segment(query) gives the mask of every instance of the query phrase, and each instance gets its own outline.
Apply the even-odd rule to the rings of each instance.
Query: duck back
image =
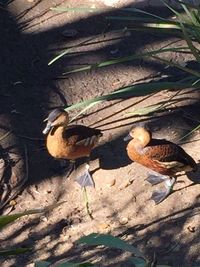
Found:
[[[132,140],[129,144],[127,149],[129,157],[133,160],[159,173],[169,175],[173,175],[178,172],[183,171],[196,170],[197,166],[194,160],[185,152],[183,148],[171,142],[164,139],[152,139],[147,146],[143,147],[135,140]]]
[[[74,160],[83,157],[89,156],[91,152],[91,151],[95,146],[97,144],[100,137],[102,135],[100,130],[80,125],[69,125],[71,126],[61,127],[56,127],[52,129],[47,138],[47,147],[49,152],[53,157]]]

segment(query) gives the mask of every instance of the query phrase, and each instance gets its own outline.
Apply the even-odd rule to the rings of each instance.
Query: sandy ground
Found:
[[[119,26],[104,19],[110,14],[111,2],[109,6],[105,1],[84,1],[84,6],[101,7],[101,12],[77,13],[73,11],[61,14],[48,10],[54,6],[79,6],[73,1],[42,1],[12,1],[8,6],[8,11],[2,11],[1,25],[1,34],[5,38],[0,46],[2,55],[0,56],[1,72],[1,112],[10,118],[11,124],[20,139],[28,148],[28,180],[22,192],[16,199],[15,212],[42,207],[61,201],[67,201],[44,216],[27,216],[17,221],[0,233],[1,247],[16,246],[31,246],[33,251],[20,256],[0,258],[0,266],[34,266],[34,261],[47,260],[54,262],[65,258],[71,261],[80,261],[87,260],[101,266],[132,266],[125,260],[129,255],[120,251],[103,248],[93,249],[78,246],[76,242],[80,237],[94,232],[107,233],[118,236],[139,248],[150,258],[155,251],[159,263],[168,264],[175,267],[190,266],[200,263],[199,248],[199,190],[199,172],[180,177],[175,187],[175,191],[163,202],[157,206],[150,198],[154,189],[146,180],[148,170],[129,160],[126,154],[126,143],[122,140],[133,124],[144,121],[152,128],[154,137],[168,139],[182,144],[183,148],[198,162],[199,158],[199,130],[196,131],[181,143],[180,138],[199,124],[199,92],[188,89],[180,92],[164,91],[145,97],[139,92],[135,97],[102,103],[86,112],[77,122],[101,129],[103,133],[100,143],[92,155],[91,168],[96,187],[88,189],[89,204],[94,218],[92,221],[86,212],[83,199],[83,192],[72,176],[67,180],[64,174],[58,175],[59,163],[52,159],[44,148],[44,137],[41,133],[44,126],[43,121],[50,109],[59,106],[64,106],[110,92],[116,89],[143,81],[152,81],[157,76],[165,77],[175,73],[181,76],[179,72],[171,71],[158,62],[147,60],[138,60],[101,69],[95,69],[85,72],[62,76],[63,73],[75,67],[97,62],[160,47],[173,42],[178,46],[182,44],[179,40],[132,32],[114,31]],[[50,66],[46,65],[53,57],[68,47],[90,39],[92,44],[79,48],[73,47],[70,55]],[[170,105],[162,111],[146,116],[138,114],[138,110],[153,104],[163,103],[174,95]],[[72,38],[62,36],[65,30],[74,30],[78,33]],[[185,59],[180,54],[165,55],[182,63]],[[127,1],[126,6],[130,5],[134,7],[144,3],[144,1],[133,2]],[[116,3],[112,15],[119,14],[120,3]],[[136,115],[128,116],[128,112],[136,112]],[[77,112],[70,112],[71,117]]]

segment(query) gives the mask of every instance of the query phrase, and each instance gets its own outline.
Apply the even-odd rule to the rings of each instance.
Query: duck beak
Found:
[[[130,134],[128,134],[125,138],[124,136],[124,141],[130,141],[132,138]]]
[[[43,134],[47,134],[50,130],[52,126],[51,122],[48,121],[46,126],[44,130],[43,129]]]

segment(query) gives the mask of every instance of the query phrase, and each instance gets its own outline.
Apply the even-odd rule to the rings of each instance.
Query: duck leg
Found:
[[[155,185],[156,185],[163,182],[168,180],[169,178],[169,177],[164,175],[158,174],[155,172],[156,173],[152,173],[148,174],[148,178],[146,179],[152,186]]]
[[[90,186],[95,187],[95,185],[92,177],[89,171],[89,163],[90,159],[88,157],[86,162],[87,163],[85,163],[81,165],[76,169],[75,174],[76,178],[75,179],[79,184],[82,187]]]
[[[169,195],[170,195],[173,189],[173,187],[176,181],[176,178],[172,177],[168,178],[165,182],[165,186],[166,188],[167,189],[163,190],[154,191],[151,198],[152,199],[155,201],[155,204],[159,204],[161,202]]]
[[[74,160],[70,160],[69,165],[66,169],[66,172],[65,175],[67,179],[75,169],[75,161]]]

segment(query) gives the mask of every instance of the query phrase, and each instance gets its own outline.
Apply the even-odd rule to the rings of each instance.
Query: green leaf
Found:
[[[175,1],[181,4],[183,4],[189,7],[195,8],[197,10],[200,8],[198,6],[191,3],[184,3],[186,2],[179,0],[177,0]]]
[[[67,111],[79,108],[90,105],[92,103],[98,104],[100,100],[101,101],[108,101],[116,99],[123,99],[136,96],[142,96],[168,89],[183,89],[192,87],[195,88],[199,88],[199,85],[197,84],[192,85],[193,81],[192,79],[191,82],[161,82],[143,83],[130,86],[122,88],[113,92],[109,94],[93,98],[93,99],[86,100],[70,106],[64,109]]]
[[[109,16],[105,18],[108,20],[114,20],[125,21],[142,22],[138,25],[147,25],[153,23],[151,24],[157,25],[161,25],[157,27],[170,28],[180,29],[180,28],[177,21],[167,20],[168,19],[163,20],[157,19],[154,18],[154,19],[146,17],[139,16],[141,17],[135,16]]]
[[[194,132],[200,129],[200,125],[199,125],[193,129],[188,133],[179,139],[177,140],[180,141],[184,139],[190,135]]]
[[[0,250],[0,256],[15,255],[21,254],[27,252],[28,252],[32,250],[31,248],[15,248],[17,249],[12,249]]]
[[[96,101],[98,102],[91,103],[86,107],[80,111],[77,115],[71,118],[69,122],[70,123],[76,119],[82,114],[87,111],[87,110],[91,108],[95,105],[102,102],[103,101]]]
[[[181,4],[182,7],[185,11],[187,15],[191,20],[191,21],[194,25],[198,25],[197,21],[192,11],[191,12],[185,4]]]
[[[141,116],[147,115],[151,113],[155,112],[165,107],[163,106],[165,105],[158,104],[154,104],[156,105],[152,105],[142,108],[136,109],[135,111],[131,111],[125,114],[128,116],[138,115]],[[168,103],[167,100],[166,103]]]
[[[27,211],[19,213],[8,215],[6,215],[0,216],[0,229],[7,225],[8,224],[23,216],[33,214],[41,213],[40,209],[39,211],[37,210],[30,210],[32,211]]]
[[[167,60],[163,58],[161,58],[157,56],[152,56],[152,58],[154,58],[160,61],[165,63],[166,64],[170,66],[175,67],[181,70],[186,72],[187,73],[191,74],[197,77],[200,77],[200,72],[196,71],[192,69],[187,68],[189,67],[184,67],[174,62]]]
[[[100,68],[112,65],[126,62],[134,60],[139,58],[139,59],[147,57],[151,57],[151,56],[167,52],[185,52],[189,51],[188,47],[180,47],[176,48],[172,48],[160,49],[142,53],[141,54],[126,56],[128,57],[124,57],[117,59],[110,60],[104,61],[100,63],[95,64],[79,68],[68,71],[63,73],[63,75],[70,74],[93,69]]]
[[[46,212],[50,211],[54,208],[64,203],[66,203],[66,201],[62,201],[64,202],[57,203],[47,206],[43,208],[37,209],[29,210],[19,213],[7,215],[0,216],[0,229],[4,227],[10,223],[21,217],[28,215],[37,214]]]
[[[35,267],[48,267],[51,263],[47,261],[40,261],[35,263]]]
[[[91,266],[95,267],[96,266],[92,264],[87,262],[81,263],[76,263],[65,262],[61,263],[55,266],[58,267],[91,267]]]
[[[132,257],[127,260],[134,264],[135,267],[147,267],[147,263],[148,264],[144,259],[133,257]]]
[[[134,12],[138,13],[150,16],[151,17],[161,20],[166,21],[167,19],[156,15],[151,13],[147,12],[146,11],[135,8],[125,8],[121,10],[123,11],[127,11],[132,12],[136,13]]]
[[[103,234],[93,233],[89,235],[81,238],[78,241],[79,245],[80,243],[84,243],[88,245],[96,245],[94,246],[103,245],[108,247],[120,249],[124,251],[128,251],[134,253],[135,256],[141,257],[145,259],[145,257],[138,249],[124,241],[119,238],[108,234]]]
[[[49,66],[59,59],[65,55],[69,53],[70,49],[68,49],[64,51],[60,54],[51,60],[48,64],[48,66]]]
[[[95,267],[96,266],[88,262],[76,263],[74,263],[65,261],[61,263],[57,263],[56,266],[57,267],[91,267],[91,266]],[[35,263],[35,267],[49,267],[47,266],[51,265],[51,263],[46,261],[40,261]]]
[[[179,17],[181,14],[182,13],[180,13],[174,9],[163,0],[160,1],[163,2],[164,5],[168,7],[168,9],[170,9],[175,15]]]
[[[194,46],[189,36],[188,35],[187,31],[183,24],[181,22],[180,24],[181,28],[186,41],[188,45],[188,46],[193,54],[197,61],[200,62],[200,58],[198,49]]]

